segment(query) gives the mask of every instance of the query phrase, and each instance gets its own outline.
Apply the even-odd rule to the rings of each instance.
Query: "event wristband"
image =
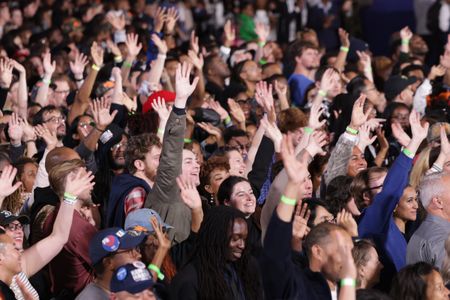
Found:
[[[160,270],[160,268],[153,264],[150,264],[148,267],[148,269],[155,272],[156,274],[157,272],[157,276],[159,280],[163,280],[165,276],[164,275]]]
[[[353,135],[357,135],[359,131],[348,126],[346,128],[346,132],[347,132]]]
[[[268,61],[262,58],[259,60],[259,64],[263,65],[267,64]]]
[[[401,42],[402,45],[408,45],[410,41],[409,39],[402,39]]]
[[[70,193],[66,192],[65,192],[63,196],[65,197],[63,198],[74,200],[78,199],[76,198],[78,197]]]
[[[158,128],[157,131],[157,133],[164,134],[164,129]]]
[[[326,97],[327,96],[327,92],[321,89],[318,91],[318,94],[323,97]]]
[[[92,69],[96,71],[100,71],[100,67],[95,64],[93,64],[92,67]]]
[[[43,78],[42,81],[44,84],[49,85],[51,84],[51,79],[47,79]]]
[[[132,67],[132,63],[126,61],[122,64],[126,67],[131,68]]]
[[[123,57],[119,55],[120,56],[115,56],[114,59],[115,62],[119,63],[123,61]]]
[[[192,143],[192,139],[186,138],[184,138],[184,143]]]
[[[340,49],[340,51],[348,53],[349,51],[349,47],[341,46]]]
[[[349,286],[354,287],[356,286],[356,280],[352,278],[343,278],[340,282],[341,287],[345,286]]]
[[[289,198],[283,195],[281,197],[281,202],[283,202],[283,203],[291,206],[295,206],[297,202],[297,200],[292,198]]]
[[[410,149],[404,148],[402,151],[404,154],[410,158],[413,158],[414,157],[414,153],[409,150]]]
[[[314,131],[315,130],[309,127],[304,127],[304,132],[308,134],[312,134]]]
[[[75,205],[75,204],[77,201],[77,199],[69,199],[64,197],[63,200],[63,202],[69,205]]]
[[[262,48],[263,47],[265,46],[266,42],[260,41],[259,43],[258,41],[258,46]]]
[[[224,124],[227,125],[231,122],[231,119],[229,115],[224,119]]]

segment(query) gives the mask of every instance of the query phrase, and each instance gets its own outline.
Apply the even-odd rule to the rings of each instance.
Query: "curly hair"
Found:
[[[210,183],[211,178],[210,177],[211,173],[215,170],[224,170],[229,171],[230,168],[229,161],[226,157],[222,156],[214,156],[209,159],[206,162],[202,167],[200,173],[200,178],[201,186],[209,185]]]
[[[152,147],[157,147],[161,148],[162,146],[161,142],[158,137],[154,134],[148,133],[143,133],[143,134],[132,136],[128,141],[127,148],[125,152],[125,158],[126,166],[129,172],[133,174],[138,170],[136,168],[133,163],[137,160],[145,160],[145,155],[151,151]]]

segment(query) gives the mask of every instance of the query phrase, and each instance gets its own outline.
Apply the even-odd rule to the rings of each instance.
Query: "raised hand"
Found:
[[[188,98],[194,91],[197,85],[199,80],[199,76],[196,76],[191,84],[189,79],[192,68],[192,64],[184,63],[178,65],[176,72],[176,82],[175,84],[176,96],[174,105],[178,108],[183,108],[186,106],[186,102]]]
[[[376,129],[376,134],[378,142],[380,146],[380,150],[387,150],[389,147],[389,143],[385,135],[385,133],[380,127]]]
[[[117,82],[122,80],[122,77],[120,68],[116,67],[113,67],[111,73],[112,78]]]
[[[127,34],[126,41],[126,46],[128,50],[128,56],[132,57],[133,59],[137,57],[137,56],[140,52],[142,48],[142,44],[138,42],[138,35],[133,33],[129,34]]]
[[[351,213],[346,211],[345,209],[342,209],[342,211],[338,213],[336,219],[336,223],[341,226],[353,237],[357,237],[358,235],[357,224]]]
[[[165,15],[166,8],[162,7],[158,7],[155,14],[154,19],[154,31],[159,33],[162,30],[166,16]]]
[[[365,114],[363,110],[365,101],[366,101],[366,96],[362,93],[360,96],[355,102],[353,106],[351,120],[350,127],[353,129],[358,130],[360,126],[364,124],[367,120],[369,116],[370,112],[370,110],[368,110]]]
[[[46,126],[40,124],[34,127],[34,128],[36,135],[44,140],[46,144],[46,148],[50,151],[54,149],[58,143],[58,140],[56,131],[51,132]]]
[[[188,52],[188,56],[193,64],[197,70],[201,72],[203,67],[204,63],[203,55],[202,54],[196,55],[194,51],[193,50],[189,50]]]
[[[106,43],[108,48],[115,57],[118,57],[122,55],[120,50],[119,48],[112,40],[108,39]]]
[[[320,121],[320,117],[321,117],[323,112],[323,108],[321,103],[314,103],[311,107],[308,124],[308,127],[314,130],[320,129],[326,123],[326,119]]]
[[[405,27],[400,30],[400,36],[402,40],[406,40],[410,41],[413,36],[413,34],[412,32],[409,28],[408,26]]]
[[[401,146],[405,147],[410,143],[411,139],[406,133],[398,122],[395,122],[391,124],[391,127],[393,135],[399,143]]]
[[[202,122],[200,122],[196,124],[198,125],[198,126],[209,134],[214,138],[216,143],[221,144],[222,138],[222,131],[218,128],[214,126],[210,123]]]
[[[349,48],[350,47],[350,43],[349,36],[348,32],[343,29],[344,28],[339,28],[338,32],[341,45],[343,47]]]
[[[137,96],[135,96],[132,98],[130,98],[124,91],[122,94],[122,101],[123,105],[127,108],[127,110],[131,112],[131,111],[135,111],[137,108]]]
[[[111,113],[110,112],[111,103],[109,103],[103,96],[102,98],[95,100],[91,103],[90,104],[91,112],[92,110],[94,120],[96,124],[96,128],[100,129],[101,130],[105,130],[107,126],[111,124],[118,112],[119,111],[115,110]]]
[[[265,25],[265,24],[260,22],[256,22],[255,27],[255,33],[256,33],[258,37],[258,41],[264,43],[266,42],[270,32],[270,27]]]
[[[236,122],[240,124],[245,123],[246,119],[245,114],[240,105],[233,100],[234,99],[229,98],[227,102],[229,106],[230,112],[231,115]]]
[[[11,144],[14,145],[20,145],[23,135],[23,123],[20,118],[16,113],[13,113],[10,118],[9,123],[8,134],[11,140]]]
[[[271,139],[274,144],[275,152],[278,153],[280,152],[282,137],[283,137],[281,132],[277,126],[275,122],[269,122],[267,116],[265,116],[261,119],[261,123],[260,125],[261,127],[262,125],[265,130],[265,135],[269,138]]]
[[[335,72],[336,72],[334,69],[330,68],[328,68],[324,73],[321,80],[320,85],[320,90],[321,90],[327,93],[331,90],[332,86],[332,77]]]
[[[272,91],[273,89],[271,84],[268,85],[266,81],[261,81],[256,84],[255,98],[258,103],[264,110],[268,115],[269,117],[269,121],[271,122],[275,122],[276,120],[276,112],[275,112],[273,96]]]
[[[446,71],[446,68],[440,64],[432,66],[432,67],[429,73],[428,78],[431,81],[435,80],[437,77],[441,77],[445,75]]]
[[[325,132],[321,131],[316,131],[311,134],[309,138],[308,143],[305,149],[311,156],[311,157],[315,157],[318,154],[322,156],[326,154],[326,153],[322,148],[328,143],[327,140],[327,135]]]
[[[287,85],[282,83],[277,80],[275,80],[274,87],[275,90],[278,95],[278,97],[282,96],[287,97]]]
[[[231,20],[227,20],[224,27],[225,41],[225,46],[230,47],[232,46],[236,38],[235,28],[234,28],[232,23]]]
[[[15,178],[18,170],[11,165],[6,165],[3,169],[0,176],[0,204],[1,206],[1,201],[6,197],[10,195],[14,192],[20,187],[21,183],[20,181],[16,183],[13,186],[13,182]]]
[[[150,220],[150,224],[151,223],[154,230],[157,238],[158,240],[158,248],[169,249],[171,245],[170,239],[168,237],[163,231],[162,224],[159,224],[157,218],[153,216],[152,216]]]
[[[23,122],[23,140],[26,141],[32,141],[36,140],[36,134],[34,128],[30,125],[26,119],[24,119]]]
[[[69,63],[71,71],[74,74],[75,78],[83,78],[84,69],[88,63],[88,59],[87,56],[82,53],[78,53],[75,57],[75,60],[70,62]]]
[[[229,115],[227,111],[222,107],[218,101],[210,100],[209,103],[209,107],[219,114],[221,121],[223,121],[229,117]]]
[[[165,22],[166,24],[166,31],[167,33],[171,33],[173,32],[177,21],[178,21],[179,17],[179,15],[176,8],[175,7],[171,7],[167,10]]]
[[[94,181],[94,176],[91,171],[87,172],[84,168],[79,167],[76,171],[71,172],[67,177],[65,183],[65,187],[64,192],[68,193],[77,197],[81,195],[84,191],[88,190],[91,191],[95,183]]]
[[[104,51],[102,47],[97,44],[98,43],[94,41],[90,49],[90,53],[93,61],[96,66],[98,67],[102,67],[103,63],[104,55]]]
[[[283,164],[287,174],[290,182],[296,184],[301,184],[308,175],[307,165],[297,160],[295,153],[295,149],[293,143],[291,134],[286,134],[288,135],[283,135],[281,146],[281,155],[283,160]]]
[[[366,52],[362,51],[356,51],[357,54],[361,63],[363,66],[364,70],[366,70],[371,68],[371,58]]]
[[[51,55],[50,51],[46,51],[44,54],[43,59],[43,63],[44,73],[49,76],[51,76],[54,72],[56,68],[56,63],[55,61],[51,61]]]
[[[10,61],[12,64],[15,70],[22,74],[26,72],[26,70],[24,66],[15,60],[11,59]]]
[[[375,135],[371,137],[370,134],[371,130],[370,125],[366,123],[366,124],[361,125],[358,134],[358,138],[359,138],[357,146],[361,151],[363,154],[367,146],[371,145],[375,140],[377,138],[376,135]]]
[[[165,125],[169,117],[171,110],[170,108],[168,109],[164,98],[158,97],[158,98],[154,100],[152,104],[152,108],[156,111],[159,117],[160,121],[160,123]],[[159,127],[162,129],[164,128]]]
[[[0,62],[0,87],[6,89],[10,87],[12,81],[12,77],[13,65],[9,59],[1,59]]]
[[[195,35],[195,31],[194,29],[191,33],[190,47],[193,52],[194,50],[195,55],[198,56],[200,52],[199,43],[199,38]]]
[[[413,110],[410,115],[409,120],[412,133],[412,139],[420,140],[420,142],[424,139],[426,138],[428,132],[429,124],[427,121],[422,127],[422,125],[420,121],[420,114],[417,112]]]
[[[114,29],[116,31],[121,31],[125,29],[126,22],[124,13],[119,16],[112,12],[110,12],[106,15],[106,19],[111,25]]]
[[[157,34],[152,34],[151,38],[153,42],[156,46],[158,49],[159,54],[165,55],[167,53],[168,49],[166,42],[163,40],[161,40]]]
[[[307,204],[299,202],[296,207],[292,227],[292,233],[293,239],[302,240],[309,233],[310,229],[307,225],[309,219],[311,214],[311,212],[308,208]]]
[[[202,207],[201,198],[197,190],[195,183],[191,180],[181,177],[183,176],[178,176],[180,177],[177,177],[177,182],[178,186],[180,189],[180,194],[183,201],[191,210],[197,209],[201,209]]]

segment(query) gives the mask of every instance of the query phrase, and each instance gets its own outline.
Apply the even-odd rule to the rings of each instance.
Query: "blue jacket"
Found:
[[[394,272],[403,268],[406,264],[406,251],[407,243],[403,235],[395,224],[393,217],[393,212],[399,201],[408,183],[409,174],[412,164],[412,159],[401,153],[397,158],[390,169],[385,179],[382,191],[376,195],[372,204],[363,211],[358,227],[359,235],[362,238],[372,239],[376,245],[380,256],[380,260],[386,268],[393,265],[395,268]]]
[[[114,177],[112,182],[110,194],[108,204],[107,203],[106,227],[119,227],[123,228],[125,221],[124,201],[126,197],[131,191],[133,189],[137,187],[143,187],[148,195],[151,189],[149,185],[143,180],[137,177],[130,174],[126,173]]]

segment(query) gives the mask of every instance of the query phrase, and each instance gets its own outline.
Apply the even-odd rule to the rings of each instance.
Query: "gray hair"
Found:
[[[425,176],[421,181],[419,187],[419,194],[420,200],[424,208],[428,208],[429,205],[433,197],[440,196],[443,194],[445,188],[443,183],[441,182],[444,177],[450,176],[450,173],[446,172],[439,172],[435,173]]]

